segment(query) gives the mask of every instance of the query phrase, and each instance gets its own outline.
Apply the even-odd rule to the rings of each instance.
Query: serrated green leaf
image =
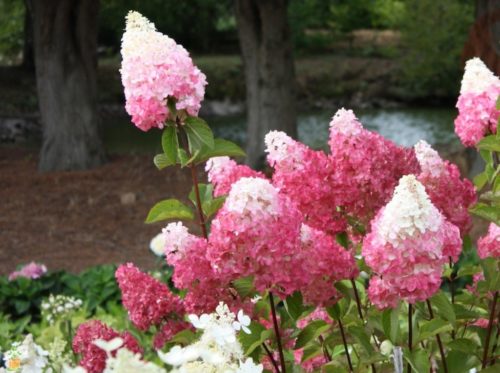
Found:
[[[247,154],[237,145],[232,142],[223,139],[215,138],[213,148],[209,148],[205,146],[202,149],[199,156],[196,161],[199,163],[203,162],[213,157],[223,156],[236,157],[243,157]]]
[[[177,152],[179,148],[177,134],[176,130],[174,126],[168,126],[163,130],[161,142],[164,154],[170,164],[176,164],[177,160]]]
[[[456,318],[454,310],[451,302],[448,298],[446,294],[441,290],[433,296],[430,300],[431,305],[437,308],[437,314],[454,325],[456,322]]]
[[[153,161],[156,167],[160,170],[165,168],[171,165],[174,165],[175,163],[176,162],[172,163],[166,155],[162,153],[163,154],[158,154],[154,157]]]
[[[191,151],[193,154],[196,150],[200,151],[204,145],[210,149],[214,149],[214,139],[212,131],[206,122],[202,119],[198,117],[187,117],[184,124],[183,128],[186,133]]]
[[[146,219],[146,223],[152,223],[169,219],[173,219],[192,220],[194,216],[192,210],[181,202],[175,199],[167,199],[169,200],[164,200],[157,203],[150,210]]]
[[[328,330],[331,326],[322,320],[315,320],[311,321],[304,329],[303,328],[297,337],[296,343],[294,349],[298,349],[303,347],[320,336],[324,332]]]

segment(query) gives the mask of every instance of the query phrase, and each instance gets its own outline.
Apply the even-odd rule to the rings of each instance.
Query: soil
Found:
[[[0,149],[0,274],[5,275],[14,270],[18,265],[33,261],[44,263],[51,270],[62,269],[78,272],[92,265],[131,261],[144,268],[151,268],[157,260],[149,249],[149,242],[166,223],[145,224],[144,220],[150,208],[161,199],[186,196],[191,186],[190,174],[187,170],[169,169],[158,171],[152,163],[152,157],[148,155],[122,155],[110,157],[110,161],[102,167],[90,171],[37,173],[37,154],[34,150],[2,145]]]

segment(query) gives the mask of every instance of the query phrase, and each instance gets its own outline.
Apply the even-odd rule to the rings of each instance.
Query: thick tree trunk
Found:
[[[295,77],[291,37],[287,21],[287,0],[236,0],[236,15],[241,49],[245,72],[247,103],[247,163],[254,167],[261,167],[264,162],[264,135],[271,130],[281,130],[293,137],[297,136],[295,98]]]
[[[43,128],[43,144],[40,157],[39,170],[43,171],[85,169],[97,166],[103,163],[105,157],[102,143],[98,133],[98,119],[96,103],[97,59],[97,20],[99,5],[99,0],[38,0],[32,2],[33,10],[36,72],[39,103]]]

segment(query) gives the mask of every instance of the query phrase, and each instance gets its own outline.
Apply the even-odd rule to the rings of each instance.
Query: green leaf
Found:
[[[463,338],[458,338],[454,340],[452,340],[447,344],[448,348],[465,353],[470,354],[474,354],[476,351],[478,347],[471,339]]]
[[[198,189],[201,202],[202,206],[204,202],[212,200],[213,196],[213,186],[214,185],[210,184],[199,183],[198,185]],[[195,206],[197,205],[195,191],[194,187],[193,187],[190,192],[188,197]]]
[[[336,235],[336,240],[338,244],[347,249],[349,244],[349,241],[348,236],[346,232],[342,232]]]
[[[184,149],[178,148],[177,153],[177,157],[182,168],[192,163],[198,155],[200,150],[196,150],[194,154],[190,157],[189,157],[187,153]]]
[[[311,343],[304,348],[302,357],[301,362],[305,362],[306,361],[322,354],[323,353],[323,349],[320,343],[314,342],[315,343]]]
[[[192,330],[186,329],[178,333],[173,336],[171,340],[169,340],[169,343],[181,344],[182,345],[187,345],[193,342],[197,338],[195,333]]]
[[[484,203],[477,203],[475,206],[469,209],[470,212],[482,218],[493,222],[498,225],[500,225],[500,209],[497,207],[493,207],[488,205]]]
[[[393,345],[398,345],[398,339],[400,334],[399,311],[399,305],[397,308],[385,310],[382,314],[382,326],[385,334],[389,339]]]
[[[403,357],[408,361],[413,369],[417,373],[429,373],[429,361],[426,350],[419,350],[410,352],[410,351],[405,350]]]
[[[469,264],[467,264],[460,267],[457,273],[457,278],[460,277],[467,276],[471,276],[478,273],[482,271],[481,267],[475,265]]]
[[[470,369],[478,365],[479,361],[473,354],[465,353],[456,350],[452,350],[447,353],[447,357],[446,357],[448,368],[448,372],[453,373],[469,373]],[[496,372],[498,370],[498,366],[494,371],[489,373]],[[488,370],[481,370],[482,373]]]
[[[194,216],[192,210],[187,206],[175,199],[167,199],[169,200],[164,200],[157,203],[150,210],[146,219],[146,223],[152,223],[169,219],[177,219],[192,220]]]
[[[366,332],[366,331],[364,327],[356,326],[350,326],[348,329],[349,333],[354,336],[354,337],[363,347],[369,356],[375,352],[373,347],[370,342],[370,337]]]
[[[447,321],[440,319],[436,318],[429,321],[423,322],[420,327],[420,334],[415,343],[425,340],[436,335],[437,334],[447,332],[452,330],[453,326]]]
[[[489,291],[496,291],[500,290],[500,273],[498,269],[497,261],[493,258],[489,258],[482,260],[481,265],[482,266],[486,284]]]
[[[156,167],[160,170],[167,167],[171,165],[175,165],[175,162],[172,163],[168,157],[163,153],[162,154],[158,154],[154,157],[153,161]]]
[[[267,329],[259,323],[252,322],[249,327],[252,333],[248,334],[243,332],[238,334],[238,338],[243,348],[245,355],[249,355],[257,348],[261,345],[268,339],[272,336],[273,332],[271,329]]]
[[[495,137],[497,136],[493,135],[492,135],[485,137],[477,144],[477,148],[481,150],[486,150],[491,151],[500,152],[500,140]]]
[[[311,321],[304,329],[303,328],[297,337],[296,343],[294,349],[298,349],[303,347],[320,336],[324,332],[328,330],[331,326],[322,320],[315,320]]]
[[[236,157],[242,157],[246,156],[245,152],[237,145],[232,142],[223,139],[218,138],[214,139],[214,144],[211,149],[204,146],[201,151],[199,157],[197,158],[197,162],[201,163],[213,157],[223,156]]]
[[[203,119],[196,117],[187,117],[184,124],[183,128],[186,133],[191,151],[193,154],[195,150],[201,150],[204,145],[210,149],[214,149],[214,139],[212,131],[208,125]]]
[[[213,199],[209,201],[202,203],[202,209],[206,217],[208,218],[214,214],[221,208],[224,203],[226,198],[225,196],[221,196]]]
[[[477,191],[479,191],[485,186],[488,181],[488,176],[485,170],[484,172],[483,172],[479,174],[474,177],[473,182],[477,189]]]
[[[456,316],[451,302],[448,298],[446,294],[441,290],[433,296],[430,300],[431,305],[437,308],[437,314],[450,322],[455,326],[456,320]]]
[[[162,148],[164,152],[166,158],[170,164],[176,164],[177,160],[177,153],[179,148],[177,134],[176,130],[174,126],[168,126],[163,130],[161,144],[162,142]]]
[[[232,280],[232,285],[236,290],[242,299],[250,295],[255,291],[253,281],[253,276],[249,276],[247,277],[239,278],[233,281]]]
[[[304,307],[302,294],[300,292],[296,292],[286,298],[285,303],[285,307],[289,314],[293,320],[297,321],[306,310],[306,308]]]

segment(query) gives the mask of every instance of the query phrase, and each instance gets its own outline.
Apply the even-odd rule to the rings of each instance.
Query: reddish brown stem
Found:
[[[345,335],[343,325],[340,319],[341,318],[337,319],[337,320],[341,334],[346,355],[349,367],[351,373],[354,371],[350,356],[347,344],[346,336]]]
[[[495,310],[498,297],[498,292],[497,290],[494,294],[493,301],[491,308],[491,310],[488,324],[486,340],[485,341],[485,346],[483,354],[482,363],[482,369],[486,368],[487,363],[487,359],[489,347],[489,344],[492,331],[493,322],[495,315]]]
[[[279,367],[271,352],[265,343],[262,343],[262,345],[272,364],[276,371],[276,373],[280,373]]]
[[[408,304],[408,346],[410,353],[412,350],[412,304]],[[408,373],[410,373],[412,370],[411,366],[408,362]]]
[[[286,368],[283,350],[281,340],[275,307],[273,294],[269,291],[269,297],[272,315],[274,328],[275,330],[276,337],[279,353],[281,365],[282,370],[281,371],[282,373],[286,373]]]

